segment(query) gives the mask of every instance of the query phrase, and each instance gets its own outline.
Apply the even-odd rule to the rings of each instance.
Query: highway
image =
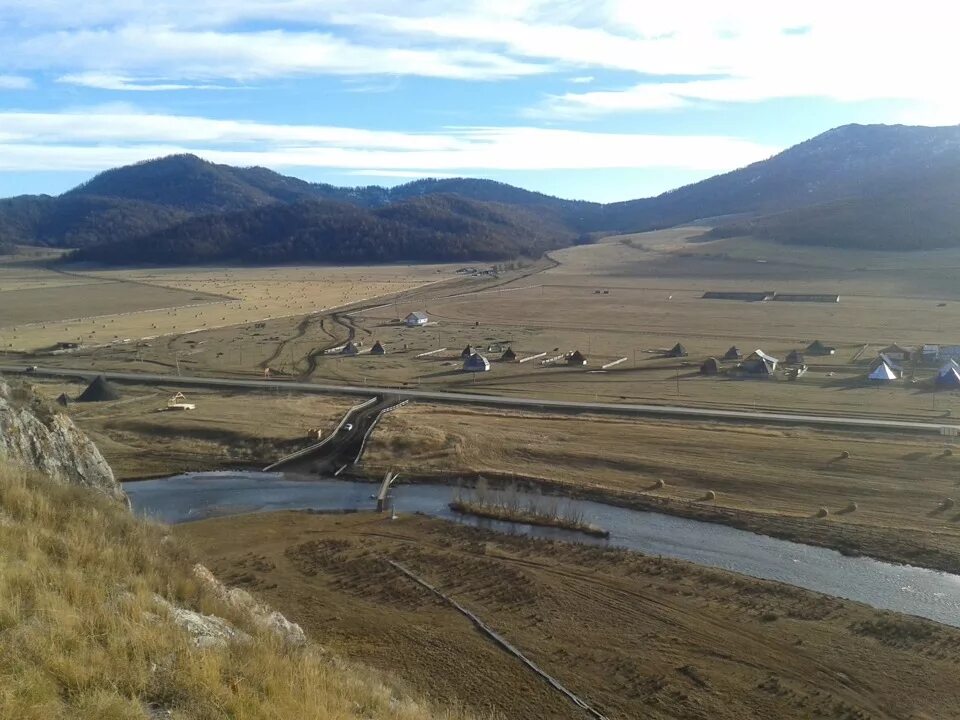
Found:
[[[365,386],[337,385],[281,381],[185,376],[139,373],[105,372],[87,369],[37,368],[27,376],[92,379],[99,374],[113,381],[184,387],[226,388],[360,396],[388,395],[404,399],[463,405],[477,405],[521,410],[566,413],[598,413],[625,416],[642,416],[681,420],[696,420],[773,425],[814,426],[848,430],[887,431],[945,434],[945,429],[952,433],[960,432],[960,426],[950,423],[907,421],[849,416],[829,416],[787,413],[757,412],[669,405],[587,402],[535,398]],[[0,365],[0,374],[27,374],[24,366]]]

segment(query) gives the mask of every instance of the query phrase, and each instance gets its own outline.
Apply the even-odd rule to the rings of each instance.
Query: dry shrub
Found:
[[[289,648],[240,609],[225,604],[192,576],[189,552],[168,536],[164,527],[137,520],[123,506],[76,488],[57,485],[20,471],[0,466],[0,508],[6,521],[0,524],[0,717],[26,720],[147,718],[147,706],[172,710],[175,718],[390,718],[418,720],[430,717],[463,717],[457,712],[434,712],[396,693],[370,670],[342,663],[309,645],[302,649]],[[222,617],[252,637],[254,641],[201,649],[157,606],[155,593],[179,606]]]

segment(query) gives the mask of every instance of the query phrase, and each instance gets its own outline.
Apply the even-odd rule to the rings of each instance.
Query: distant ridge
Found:
[[[347,188],[303,181],[259,167],[239,168],[208,162],[192,155],[176,155],[109,170],[59,197],[25,196],[0,200],[0,246],[13,244],[92,248],[109,243],[123,253],[88,253],[103,262],[180,262],[191,256],[280,261],[290,259],[334,260],[361,255],[370,263],[386,259],[499,258],[587,240],[591,233],[647,231],[709,218],[716,237],[750,233],[782,242],[843,247],[904,250],[959,245],[956,192],[960,187],[960,127],[848,125],[825,132],[763,161],[653,197],[609,204],[567,200],[484,179],[422,179],[392,188],[374,186]],[[257,238],[234,239],[245,212],[254,224],[264,207],[287,223],[323,220],[320,226],[302,225]],[[353,237],[342,230],[352,222],[359,233],[365,222],[390,236],[381,250],[367,244],[364,251],[337,244]],[[217,252],[199,252],[172,241],[190,226]],[[344,216],[338,231],[321,239],[322,227],[330,228],[334,204]],[[393,237],[386,229],[390,221],[407,228]],[[451,200],[426,202],[436,197],[459,198],[464,204],[455,208]],[[123,243],[136,241],[144,246],[140,255]],[[312,203],[328,203],[325,210],[305,210]],[[284,206],[298,206],[295,212],[279,210]],[[222,255],[232,245],[237,253]],[[486,217],[478,208],[489,205]]]

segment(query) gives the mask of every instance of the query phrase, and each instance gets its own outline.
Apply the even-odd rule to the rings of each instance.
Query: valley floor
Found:
[[[462,616],[388,565],[385,558],[399,562],[470,609],[534,661],[609,717],[686,718],[955,718],[960,699],[957,665],[960,631],[774,583],[756,581],[721,571],[630,553],[498,535],[415,516],[392,521],[383,516],[277,513],[205,521],[177,526],[174,532],[199,549],[218,576],[255,591],[336,651],[398,675],[421,693],[436,698],[459,698],[476,712],[495,711],[507,718],[582,718],[580,711],[482,635]]]

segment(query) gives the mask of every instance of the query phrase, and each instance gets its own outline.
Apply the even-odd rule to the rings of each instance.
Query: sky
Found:
[[[61,192],[107,168],[186,151],[216,162],[262,166],[306,179],[344,185],[396,184],[420,177],[483,176],[564,197],[608,201],[648,196],[760,160],[835,126],[852,123],[960,124],[960,98],[953,75],[958,8],[944,0],[869,1],[683,0],[315,0],[0,0],[0,196]]]

